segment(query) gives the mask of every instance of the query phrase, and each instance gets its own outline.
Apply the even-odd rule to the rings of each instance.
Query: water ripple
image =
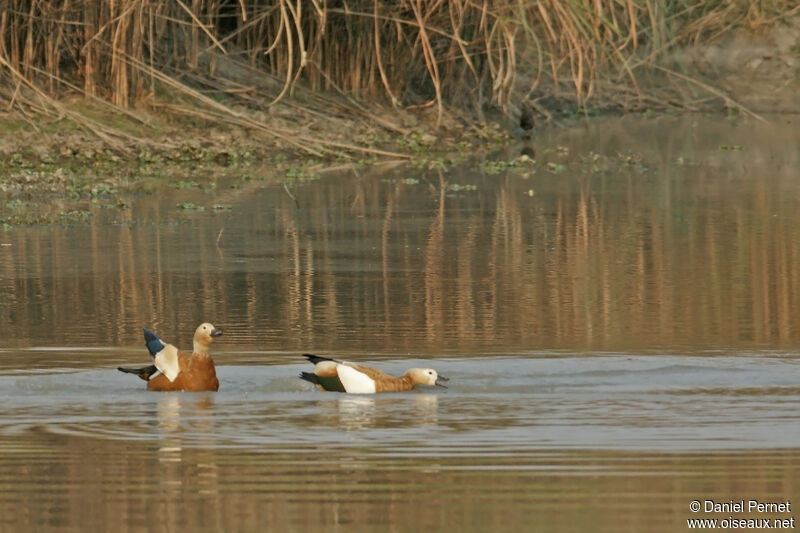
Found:
[[[223,389],[217,393],[147,393],[140,382],[110,369],[0,376],[0,391],[9,409],[0,419],[0,434],[17,435],[40,428],[52,433],[115,440],[169,442],[178,447],[240,448],[364,447],[379,453],[406,453],[420,447],[435,455],[472,453],[477,449],[492,455],[553,448],[690,450],[796,446],[800,433],[793,421],[800,396],[795,359],[762,355],[718,357],[603,355],[596,356],[460,359],[383,361],[380,366],[393,373],[426,362],[451,378],[451,388],[372,396],[358,396],[319,392],[295,377],[306,365],[222,366],[218,370]]]

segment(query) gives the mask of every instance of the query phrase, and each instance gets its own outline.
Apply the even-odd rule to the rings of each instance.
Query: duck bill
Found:
[[[435,385],[442,388],[449,388],[442,382],[446,382],[450,379],[442,376],[438,376],[436,382],[435,380]]]
[[[215,329],[210,332],[210,336],[213,337],[223,336],[223,331],[219,329]]]

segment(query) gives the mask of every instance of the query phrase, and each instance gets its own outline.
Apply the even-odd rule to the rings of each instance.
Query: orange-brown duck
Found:
[[[144,336],[148,350],[153,358],[153,365],[141,368],[128,368],[118,367],[120,371],[135,374],[147,382],[147,389],[155,391],[217,391],[220,384],[216,375],[214,363],[209,352],[209,347],[222,332],[209,323],[203,323],[196,329],[193,339],[193,348],[192,352],[178,350],[175,346],[165,343],[149,330],[144,328]]]
[[[449,379],[439,375],[435,370],[426,368],[413,368],[407,371],[403,376],[395,377],[373,368],[344,361],[340,361],[305,353],[306,358],[315,365],[313,373],[307,372],[302,372],[299,377],[314,384],[321,390],[334,391],[350,393],[367,393],[409,391],[418,385],[438,386],[446,388],[443,382]]]

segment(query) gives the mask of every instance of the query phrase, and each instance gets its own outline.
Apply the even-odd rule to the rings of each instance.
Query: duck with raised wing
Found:
[[[153,358],[153,365],[141,368],[117,368],[123,372],[135,374],[147,382],[147,389],[155,391],[218,391],[219,385],[214,364],[209,352],[209,347],[222,332],[209,323],[203,323],[196,329],[193,339],[193,352],[178,350],[175,346],[165,343],[151,331],[144,328],[144,336],[148,350]]]
[[[310,354],[303,354],[314,366],[314,372],[301,372],[300,378],[315,384],[321,390],[351,393],[367,393],[408,391],[419,385],[446,387],[443,383],[449,379],[438,375],[435,369],[424,368],[413,368],[407,371],[403,376],[395,377],[373,368],[352,363],[318,356]]]

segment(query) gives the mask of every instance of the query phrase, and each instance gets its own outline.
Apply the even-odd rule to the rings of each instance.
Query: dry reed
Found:
[[[790,9],[789,1],[684,0],[667,5],[653,0],[594,0],[585,3],[562,0],[403,0],[399,1],[253,0],[0,0],[0,109],[15,110],[28,118],[40,114],[71,118],[112,144],[125,145],[131,137],[76,112],[68,112],[58,100],[65,94],[77,92],[124,109],[139,104],[187,111],[210,121],[246,125],[313,154],[359,148],[277,130],[269,122],[248,117],[241,109],[267,108],[293,94],[304,109],[365,116],[386,128],[405,133],[401,127],[366,110],[358,101],[384,98],[396,108],[434,108],[439,121],[449,108],[466,107],[480,113],[490,105],[506,110],[514,95],[554,94],[571,96],[580,107],[596,94],[599,79],[624,84],[640,97],[635,70],[655,63],[671,46],[716,37],[734,25],[757,22],[767,16],[764,3],[774,11]],[[321,92],[332,91],[347,96],[333,102]]]

